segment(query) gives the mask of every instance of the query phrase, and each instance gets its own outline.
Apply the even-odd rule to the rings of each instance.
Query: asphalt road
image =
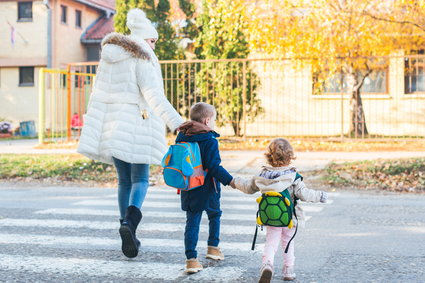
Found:
[[[178,197],[172,189],[161,187],[151,187],[143,209],[144,217],[138,233],[142,243],[141,252],[137,258],[129,260],[120,252],[118,213],[116,202],[116,189],[42,186],[35,184],[13,184],[2,182],[0,186],[0,282],[257,282],[265,233],[261,231],[255,252],[250,250],[254,228],[256,207],[255,196],[250,196],[225,188],[222,197],[223,216],[221,232],[221,246],[226,257],[225,261],[218,263],[205,259],[207,232],[207,220],[203,219],[199,245],[200,259],[206,268],[198,274],[188,276],[184,274],[183,230],[185,219],[180,209]],[[297,282],[425,282],[425,195],[378,194],[373,192],[349,192],[329,187],[331,201],[327,204],[302,204],[308,217],[306,227],[299,230],[296,240],[296,264]],[[369,159],[419,157],[425,156],[425,152],[407,152],[299,152],[294,165],[301,171],[320,169],[329,163]],[[222,151],[223,165],[234,175],[248,176],[257,173],[264,160],[262,151]],[[76,153],[73,149],[43,150],[34,148],[37,140],[20,140],[16,141],[0,141],[0,154],[9,153],[43,154]],[[281,282],[282,253],[278,252],[273,282]],[[309,184],[314,185],[314,180],[309,180]]]
[[[207,220],[203,219],[199,244],[199,257],[206,268],[202,272],[189,276],[184,273],[183,227],[185,219],[179,207],[179,198],[172,189],[161,187],[151,187],[143,208],[144,217],[138,235],[142,242],[141,253],[134,259],[128,259],[121,254],[118,230],[119,225],[115,189],[104,188],[56,187],[0,183],[0,282],[257,282],[265,233],[261,231],[255,252],[250,250],[256,209],[255,196],[250,196],[225,188],[222,195],[223,214],[221,232],[221,246],[226,258],[222,263],[205,259],[207,232]],[[425,282],[425,196],[350,192],[337,190],[330,193],[330,202],[326,204],[302,204],[308,217],[305,228],[300,229],[296,239],[296,264],[297,282]],[[275,263],[275,271],[272,282],[281,282],[282,251],[279,251]]]

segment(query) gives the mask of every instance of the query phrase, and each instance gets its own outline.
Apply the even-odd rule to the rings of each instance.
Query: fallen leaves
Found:
[[[407,159],[385,160],[356,162],[340,164],[332,164],[325,170],[324,179],[331,185],[341,185],[366,190],[371,189],[375,189],[398,192],[416,192],[425,193],[425,158],[411,158]]]

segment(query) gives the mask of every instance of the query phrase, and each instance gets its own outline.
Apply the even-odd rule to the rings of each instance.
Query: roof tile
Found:
[[[115,10],[115,0],[87,0],[87,2],[90,2],[97,5],[110,9]]]
[[[104,36],[108,34],[109,33],[114,31],[113,21],[113,17],[101,17],[94,25],[87,29],[82,39],[83,40],[102,40]]]

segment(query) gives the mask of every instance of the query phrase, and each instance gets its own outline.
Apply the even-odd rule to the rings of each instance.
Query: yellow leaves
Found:
[[[258,5],[257,9],[252,10],[250,17],[251,21],[249,27],[251,37],[250,41],[252,48],[261,49],[269,53],[291,52],[299,57],[318,57],[353,56],[352,53],[358,56],[387,55],[395,49],[402,46],[411,47],[415,45],[419,46],[423,40],[415,37],[395,38],[387,35],[400,32],[400,27],[390,22],[376,20],[365,14],[365,9],[372,10],[378,10],[382,5],[381,1],[355,0],[345,0],[343,6],[334,1],[326,0],[309,1],[278,0],[274,1],[266,1],[267,5]],[[393,15],[387,11],[384,15],[389,21]],[[294,10],[302,11],[302,15],[294,14]],[[425,8],[421,12],[425,19]],[[412,16],[412,20],[420,20]],[[272,4],[274,9],[269,9]],[[312,8],[313,2],[315,6]],[[415,8],[417,12],[419,8]]]

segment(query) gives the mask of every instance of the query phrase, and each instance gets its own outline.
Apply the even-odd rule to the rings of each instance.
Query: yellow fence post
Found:
[[[67,109],[67,141],[70,141],[71,139],[71,114],[71,81],[72,83],[71,76],[71,66],[69,63],[67,66]]]
[[[45,121],[45,77],[44,68],[41,68],[39,72],[39,101],[39,110],[38,139],[39,144],[43,144],[44,142]]]
[[[247,89],[246,91],[247,85],[247,73],[246,75],[247,69],[247,63],[245,59],[243,62],[243,100],[242,98],[243,106],[242,110],[243,120],[243,139],[246,140],[247,132],[246,134],[247,128],[247,113],[246,109],[247,99]]]

